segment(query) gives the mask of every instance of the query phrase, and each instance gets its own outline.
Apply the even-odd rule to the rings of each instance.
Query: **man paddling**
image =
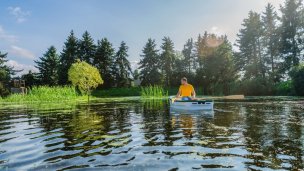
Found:
[[[182,97],[182,100],[188,101],[189,100],[194,100],[196,95],[196,93],[192,85],[187,82],[187,78],[185,77],[184,76],[181,80],[181,85],[178,92],[176,96],[178,98]]]

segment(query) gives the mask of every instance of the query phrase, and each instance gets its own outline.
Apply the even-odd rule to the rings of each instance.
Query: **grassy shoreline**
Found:
[[[12,94],[7,97],[3,98],[0,97],[0,104],[5,104],[14,103],[18,104],[27,103],[52,102],[65,102],[63,103],[70,102],[87,102],[87,95],[82,95],[76,91],[74,87],[68,86],[55,86],[51,87],[47,86],[41,86],[39,87],[34,87],[29,91],[27,95],[17,94]],[[160,86],[149,86],[147,87],[139,87],[121,88],[99,89],[93,91],[90,97],[90,101],[92,101],[110,98],[131,97],[139,97],[144,99],[159,98],[157,99],[164,98],[170,96],[175,95],[179,88],[174,88],[166,89]],[[197,90],[197,94],[202,94],[198,88]]]
[[[41,86],[39,87],[33,87],[26,95],[18,94],[12,94],[7,97],[3,98],[0,97],[0,103],[26,103],[45,102],[49,102],[78,101],[87,101],[87,96],[79,94],[73,87],[67,86],[55,86],[51,87],[47,86]],[[129,97],[140,96],[146,98],[159,98],[163,97],[168,96],[168,91],[158,86],[154,86],[150,87],[138,87],[122,88],[100,89],[95,90],[91,93],[90,100],[102,99],[106,98],[125,97]]]
[[[38,87],[34,87],[30,90],[29,90],[28,94],[24,95],[20,94],[12,94],[7,97],[3,98],[0,98],[0,103],[4,103],[13,102],[18,103],[31,102],[35,102],[39,101],[48,102],[59,101],[57,102],[64,101],[74,101],[83,100],[87,97],[85,96],[79,95],[76,90],[72,87],[68,86],[62,86],[64,87],[58,86],[51,87],[45,86],[42,86]]]
[[[17,94],[13,94],[5,98],[0,98],[0,105],[17,104],[24,104],[57,103],[55,104],[62,103],[62,105],[66,105],[70,103],[87,103],[87,96],[81,95],[72,87],[67,86],[63,87],[56,86],[54,87],[42,86],[40,87],[34,87],[27,95]],[[167,97],[176,93],[178,88],[165,89],[158,87],[131,87],[129,88],[117,88],[98,90],[93,91],[89,101],[95,102],[128,99],[132,98],[137,99],[139,98],[144,100],[147,99],[160,99],[169,98]],[[303,100],[303,97],[291,96],[263,96],[263,100],[267,101],[273,98],[276,100],[288,97],[288,99],[298,99]],[[246,96],[246,99],[250,101],[256,101],[256,96]],[[212,96],[198,96],[201,97],[214,97]]]

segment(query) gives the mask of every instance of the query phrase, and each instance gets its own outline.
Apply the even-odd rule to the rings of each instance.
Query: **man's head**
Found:
[[[183,85],[187,84],[187,78],[185,77],[184,76],[181,80],[181,84]]]

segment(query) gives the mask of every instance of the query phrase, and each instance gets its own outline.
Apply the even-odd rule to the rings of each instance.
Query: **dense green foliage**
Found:
[[[95,54],[96,48],[93,38],[91,36],[88,31],[85,31],[83,35],[82,36],[82,40],[81,38],[78,42],[78,58],[82,61],[84,61],[90,64],[92,64],[94,59],[93,58]]]
[[[131,80],[131,75],[133,75],[130,63],[127,58],[128,56],[128,47],[127,47],[125,42],[121,42],[119,49],[116,54],[116,58],[114,63],[115,65],[115,72],[114,74],[116,79],[115,80],[116,83],[118,87],[130,87],[132,79]]]
[[[0,98],[3,97],[8,96],[9,95],[9,91],[4,85],[1,81],[0,83]]]
[[[282,56],[284,60],[283,65],[283,69],[289,71],[290,68],[299,65],[300,59],[303,54],[302,52],[304,47],[303,48],[304,38],[303,34],[304,25],[303,20],[304,16],[303,7],[303,1],[301,0],[286,0],[284,6],[280,8],[282,13],[281,20],[281,24],[280,28],[281,34],[281,44],[280,48]]]
[[[68,72],[68,77],[73,86],[77,87],[81,92],[82,93],[86,95],[90,95],[92,89],[96,88],[98,85],[103,84],[103,81],[98,70],[94,67],[84,61],[80,62],[81,61],[78,61],[71,66]]]
[[[197,70],[196,80],[197,78],[199,85],[203,85],[204,89],[204,94],[215,94],[218,85],[222,85],[222,94],[229,94],[229,84],[236,79],[236,73],[233,64],[233,58],[232,47],[228,41],[226,37],[218,37],[213,34],[209,34],[205,33],[205,34],[201,39],[200,36],[197,44],[198,48],[198,61],[199,67]]]
[[[297,95],[304,96],[304,64],[298,66],[293,68],[290,74],[291,76],[295,91]]]
[[[31,88],[36,85],[41,85],[40,80],[41,82],[40,78],[41,78],[39,73],[34,73],[30,70],[27,74],[22,75],[21,79],[25,80],[26,84],[27,87]]]
[[[243,22],[243,27],[238,35],[237,46],[239,47],[239,51],[234,56],[235,65],[241,77],[243,93],[247,94],[262,95],[269,95],[281,93],[284,94],[291,94],[294,92],[291,84],[298,82],[294,79],[300,79],[300,77],[295,77],[292,82],[289,81],[285,82],[284,80],[289,79],[288,74],[292,67],[298,66],[303,55],[304,25],[303,19],[304,17],[303,4],[301,0],[286,0],[284,5],[281,8],[282,16],[278,16],[274,8],[271,4],[268,4],[264,13],[260,14],[250,11],[248,17]],[[299,96],[302,93],[296,92]]]
[[[141,85],[145,86],[152,85],[160,85],[161,83],[161,79],[160,66],[159,68],[160,62],[160,57],[156,48],[156,45],[155,40],[149,39],[142,51],[143,54],[141,56],[142,58],[139,63],[139,69],[141,70],[140,73]]]
[[[275,95],[288,96],[292,96],[296,95],[293,84],[292,80],[287,80],[289,81],[283,81],[276,84],[275,89]]]
[[[13,68],[10,67],[5,64],[7,61],[6,56],[7,58],[7,53],[3,54],[2,54],[0,50],[0,97],[3,97],[8,95],[9,93],[8,87],[9,81],[11,77],[12,74],[14,73]]]
[[[57,53],[56,52],[56,48],[53,46],[51,46],[43,56],[39,58],[39,61],[35,61],[36,64],[38,65],[35,67],[39,69],[39,77],[42,85],[49,85],[51,86],[59,84],[58,83],[59,75],[58,77],[59,63],[59,57]]]
[[[60,85],[63,85],[68,84],[68,71],[71,66],[79,57],[78,52],[79,52],[78,41],[74,34],[73,29],[64,44],[63,50],[60,56],[59,76],[59,81]]]
[[[164,37],[163,39],[163,43],[161,46],[162,51],[160,55],[161,71],[163,79],[163,83],[166,87],[170,87],[172,84],[172,79],[174,67],[174,61],[175,57],[174,50],[174,45],[172,40],[168,37]]]
[[[102,77],[104,81],[104,83],[102,87],[109,88],[114,86],[115,84],[115,72],[116,72],[114,63],[115,61],[115,49],[114,49],[112,44],[108,41],[109,40],[105,38],[99,41],[98,42],[97,47],[93,63],[94,65],[99,71],[102,75]]]

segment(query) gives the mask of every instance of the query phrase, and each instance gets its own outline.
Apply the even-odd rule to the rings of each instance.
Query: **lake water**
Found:
[[[207,170],[299,170],[304,168],[304,99],[298,98],[266,98],[252,98],[244,101],[216,102],[214,112],[193,113],[170,111],[168,100],[142,100],[138,98],[122,99],[112,99],[92,102],[91,104],[69,104],[65,103],[53,104],[0,105],[0,170]]]

